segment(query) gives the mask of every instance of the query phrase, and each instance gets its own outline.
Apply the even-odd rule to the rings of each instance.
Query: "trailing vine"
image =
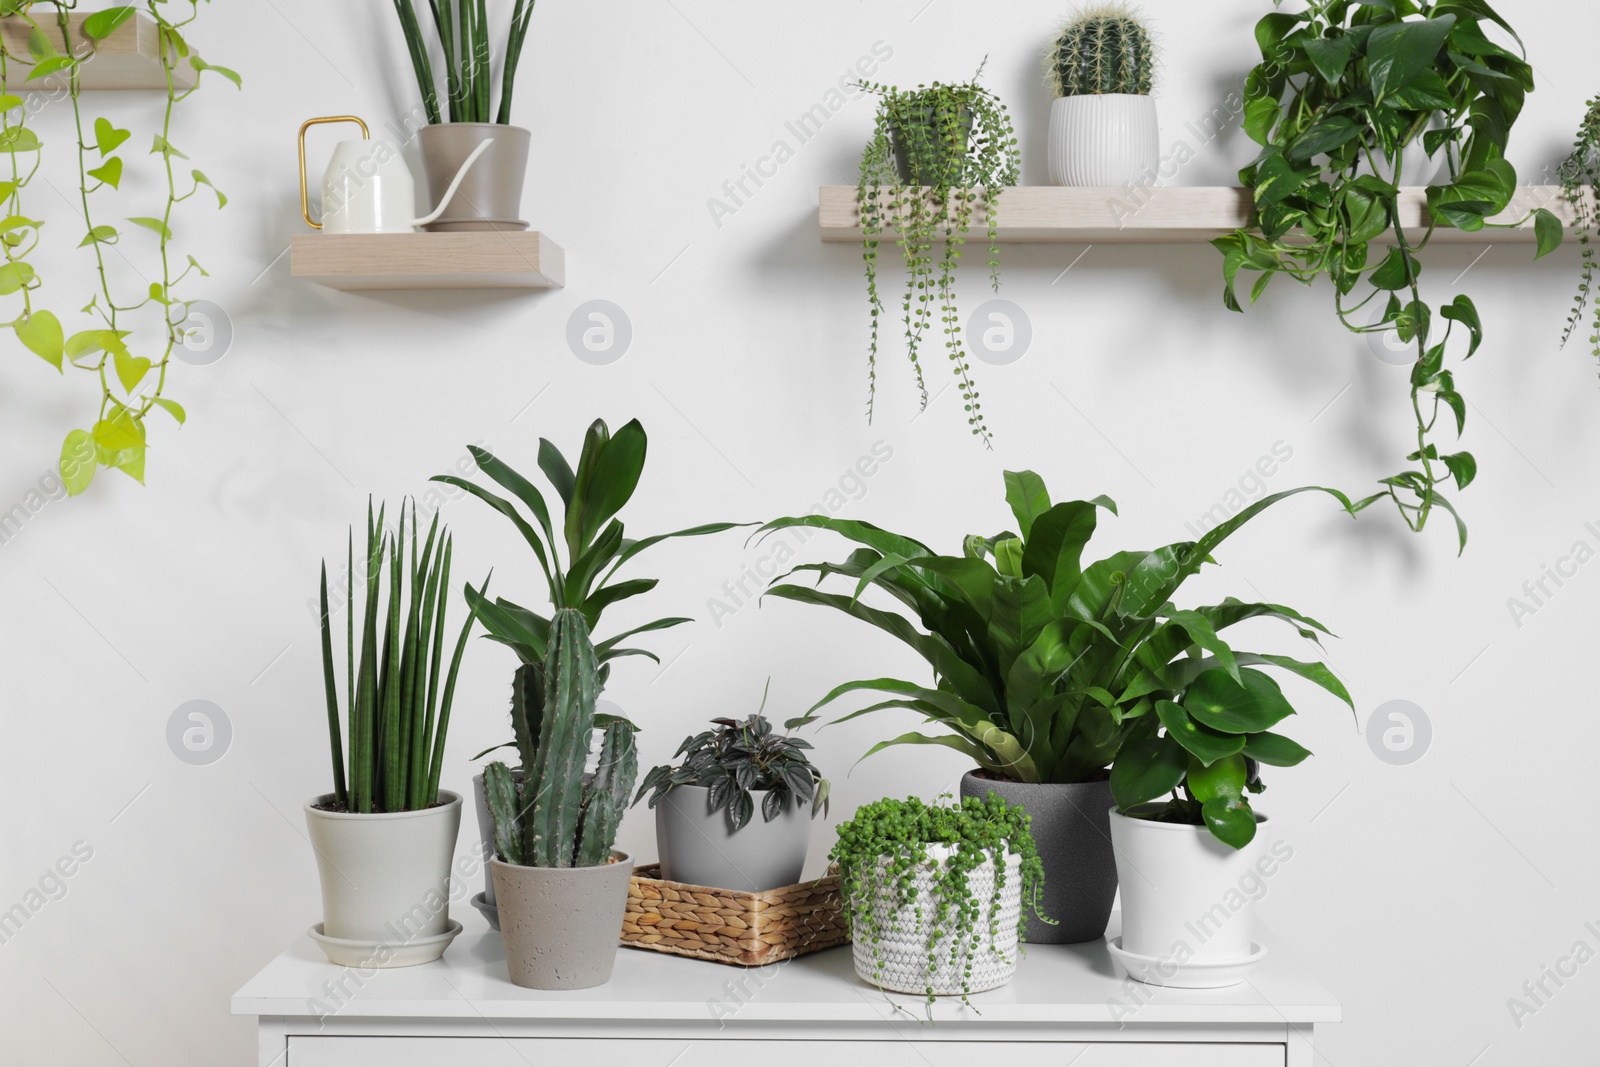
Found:
[[[1571,155],[1562,166],[1559,173],[1564,197],[1572,205],[1575,215],[1574,229],[1581,248],[1581,276],[1577,294],[1561,340],[1562,347],[1566,346],[1582,319],[1592,295],[1591,288],[1595,273],[1595,253],[1591,243],[1595,222],[1593,210],[1594,197],[1600,196],[1600,95],[1590,100]],[[1600,361],[1600,305],[1597,304],[1589,339],[1593,355]]]
[[[1437,309],[1447,326],[1441,339],[1430,337],[1435,311],[1420,295],[1421,253],[1441,225],[1469,231],[1534,224],[1540,257],[1560,246],[1562,223],[1542,207],[1509,224],[1487,221],[1509,209],[1518,177],[1504,155],[1510,132],[1535,81],[1525,57],[1491,42],[1481,24],[1493,22],[1521,44],[1508,23],[1483,0],[1387,0],[1383,3],[1309,0],[1304,11],[1265,14],[1255,29],[1263,60],[1248,76],[1245,87],[1244,128],[1264,149],[1240,177],[1253,196],[1259,225],[1213,242],[1225,257],[1225,304],[1242,311],[1233,286],[1241,270],[1262,272],[1250,294],[1253,303],[1278,273],[1309,285],[1324,273],[1334,283],[1336,314],[1349,331],[1360,334],[1394,332],[1417,352],[1409,381],[1416,447],[1406,459],[1417,466],[1380,480],[1383,490],[1357,502],[1357,511],[1388,498],[1411,530],[1421,533],[1436,506],[1451,513],[1464,551],[1467,527],[1438,486],[1448,479],[1464,490],[1478,474],[1470,452],[1443,453],[1433,435],[1443,408],[1451,412],[1459,438],[1466,422],[1466,403],[1445,363],[1446,347],[1458,325],[1469,335],[1464,359],[1476,353],[1484,338],[1478,310],[1463,294]],[[1448,180],[1428,186],[1422,233],[1407,225],[1402,207],[1405,149],[1419,144],[1428,155],[1448,160]],[[1376,299],[1385,300],[1376,323],[1351,319]],[[1393,239],[1382,259],[1369,259],[1369,246],[1389,232]],[[1371,290],[1356,303],[1345,302],[1362,283]]]
[[[143,10],[155,21],[165,92],[161,121],[148,154],[160,154],[165,195],[159,215],[126,217],[125,221],[156,235],[159,271],[135,268],[146,288],[127,293],[108,276],[104,248],[121,244],[123,233],[114,225],[96,222],[93,207],[107,188],[118,192],[128,164],[118,150],[133,134],[101,116],[87,124],[81,97],[83,71],[96,57],[92,49],[74,48],[69,21],[76,0],[0,0],[0,16],[23,19],[29,27],[26,62],[0,42],[0,105],[4,110],[0,149],[12,157],[12,182],[0,183],[9,216],[1,224],[7,262],[0,265],[0,295],[21,291],[24,308],[10,324],[24,345],[64,374],[67,365],[95,376],[100,396],[95,422],[67,434],[60,456],[60,473],[69,495],[84,492],[100,467],[115,468],[143,484],[147,444],[146,417],[158,407],[180,424],[186,420],[185,408],[165,394],[174,351],[184,341],[188,302],[178,297],[176,288],[193,273],[208,273],[191,254],[181,272],[174,273],[173,216],[175,208],[207,186],[223,207],[227,197],[197,168],[181,180],[173,162],[189,158],[170,141],[175,107],[197,92],[208,70],[240,86],[239,74],[208,63],[187,43],[183,31],[196,20],[202,0],[145,0]],[[57,314],[36,306],[34,295],[43,282],[23,257],[37,247],[41,222],[22,215],[20,193],[41,166],[43,144],[26,124],[25,103],[12,90],[20,74],[22,83],[53,77],[65,80],[72,107],[77,145],[78,197],[84,236],[77,247],[90,249],[95,259],[96,289],[80,313],[99,321],[92,327],[67,335]],[[90,14],[82,23],[83,33],[97,41],[109,36],[141,9],[126,4]],[[195,85],[181,89],[176,74],[181,64],[195,71]],[[140,332],[161,338],[144,354],[135,354]],[[24,178],[18,154],[32,153],[33,161]],[[168,18],[164,8],[188,6],[180,17]],[[13,124],[10,116],[21,110],[24,118]]]
[[[970,430],[988,445],[991,441],[964,344],[955,289],[956,274],[974,214],[983,213],[988,239],[987,267],[992,288],[1000,288],[995,189],[1018,184],[1021,164],[1014,128],[1005,105],[978,81],[982,65],[971,81],[959,84],[933,83],[905,91],[879,83],[858,82],[863,90],[881,97],[873,134],[862,155],[857,200],[865,237],[863,249],[870,309],[868,420],[873,417],[881,315],[885,307],[877,284],[879,236],[892,227],[906,264],[906,281],[902,301],[904,336],[924,410],[930,400],[919,354],[922,337],[932,324],[937,301],[940,332],[959,384]],[[943,253],[935,258],[934,242],[943,241]]]
[[[967,796],[958,805],[928,804],[915,797],[899,800],[887,798],[861,806],[852,818],[839,826],[830,858],[838,864],[840,882],[845,891],[844,909],[856,942],[870,944],[877,976],[886,968],[878,947],[885,935],[927,932],[927,965],[930,976],[939,968],[941,952],[964,964],[963,999],[966,1003],[973,958],[986,949],[996,947],[1002,893],[1007,877],[1006,854],[1020,856],[1023,906],[1017,937],[1022,938],[1028,913],[1045,914],[1040,905],[1044,876],[1025,810],[992,793],[985,800]],[[917,925],[912,931],[880,928],[874,906],[885,901],[893,914],[910,907]],[[973,872],[992,860],[995,873],[994,892],[985,910],[969,885]],[[915,877],[930,866],[937,867],[933,900],[919,900]],[[929,859],[929,845],[948,845],[954,852],[942,860]],[[929,1004],[935,999],[931,983],[926,991]]]

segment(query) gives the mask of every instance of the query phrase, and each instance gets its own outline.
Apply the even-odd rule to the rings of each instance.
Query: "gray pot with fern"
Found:
[[[632,868],[631,857],[612,848],[637,775],[635,732],[631,723],[615,719],[602,730],[596,771],[584,773],[596,730],[595,707],[599,686],[596,654],[582,611],[563,607],[552,615],[543,672],[525,664],[516,673],[511,713],[513,730],[523,769],[520,778],[503,762],[490,763],[483,774],[497,853],[490,863],[510,981],[517,985],[537,989],[579,989],[603,984],[610,979],[620,939]]]
[[[1048,145],[1049,172],[1053,184],[1067,186],[1119,187],[1154,183],[1159,165],[1159,123],[1153,97],[1154,49],[1148,29],[1134,12],[1119,3],[1084,9],[1066,23],[1046,56],[1046,73],[1056,97],[1051,109]]]
[[[492,144],[466,176],[438,220],[423,226],[429,232],[526,230],[528,223],[519,217],[531,141],[529,130],[509,124],[516,71],[536,0],[516,0],[511,12],[499,72],[494,70],[487,0],[430,0],[434,33],[424,32],[411,0],[394,0],[429,124],[417,131],[418,143],[431,198],[438,201],[468,157],[485,140]],[[442,54],[446,90],[442,103],[433,71],[434,50]],[[498,109],[492,104],[494,82],[501,86]]]

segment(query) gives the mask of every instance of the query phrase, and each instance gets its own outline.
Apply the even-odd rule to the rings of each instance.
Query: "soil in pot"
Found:
[[[682,785],[670,789],[656,809],[656,826],[662,878],[676,882],[746,892],[759,892],[799,883],[809,846],[812,807],[792,800],[770,823],[762,816],[762,803],[768,791],[752,791],[756,811],[747,825],[734,832],[725,809],[711,810],[709,787]]]
[[[1042,906],[1052,924],[1030,911],[1025,938],[1028,943],[1059,944],[1090,942],[1104,936],[1116,895],[1118,882],[1107,814],[1114,803],[1108,777],[1098,781],[1066,784],[1031,784],[1001,778],[979,769],[966,774],[961,781],[961,796],[983,798],[993,791],[1012,805],[1023,807],[1031,819],[1031,830],[1044,871]]]
[[[630,855],[614,849],[610,863],[593,867],[549,868],[508,865],[497,858],[490,860],[510,980],[521,987],[550,990],[587,988],[604,984],[611,976],[621,936],[632,866]]]

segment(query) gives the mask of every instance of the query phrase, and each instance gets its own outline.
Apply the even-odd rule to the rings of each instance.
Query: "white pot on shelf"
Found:
[[[1251,844],[1237,851],[1215,838],[1206,827],[1153,821],[1112,810],[1110,820],[1122,899],[1122,934],[1110,943],[1113,956],[1132,978],[1152,984],[1196,988],[1235,984],[1243,980],[1265,952],[1253,939],[1253,910],[1270,874],[1261,865],[1279,862],[1264,856],[1266,817],[1257,815],[1258,832]]]
[[[1146,94],[1098,94],[1056,98],[1051,108],[1048,146],[1050,181],[1057,186],[1121,187],[1129,183],[1137,185],[1155,182],[1160,162],[1159,122],[1154,100]]]
[[[852,940],[853,961],[858,977],[885,990],[914,994],[955,995],[985,991],[1007,984],[1015,974],[1019,952],[1018,926],[1021,913],[1021,857],[1005,852],[1005,880],[1000,890],[997,923],[991,938],[987,919],[996,895],[996,869],[993,857],[968,872],[968,888],[978,905],[980,917],[979,944],[975,953],[966,945],[957,945],[948,927],[935,948],[936,966],[930,968],[929,949],[934,920],[929,909],[937,891],[936,878],[944,862],[957,851],[952,845],[928,844],[928,861],[915,875],[916,903],[900,908],[890,888],[878,891],[870,902],[878,943],[858,933]],[[923,914],[918,916],[915,904],[922,903]]]

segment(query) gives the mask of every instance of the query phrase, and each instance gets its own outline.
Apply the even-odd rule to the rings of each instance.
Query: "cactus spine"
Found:
[[[1153,87],[1154,49],[1149,32],[1139,18],[1128,8],[1115,4],[1083,10],[1066,24],[1047,57],[1047,68],[1057,96],[1116,94],[1149,95]]]
[[[595,705],[599,687],[595,654],[583,614],[575,609],[559,609],[552,618],[543,668],[524,664],[513,678],[512,723],[525,774],[519,784],[504,763],[492,763],[485,771],[486,793],[494,823],[497,852],[505,862],[547,867],[593,866],[607,861],[638,768],[632,726],[619,720],[605,727],[599,770],[586,782],[584,768],[595,729]]]

